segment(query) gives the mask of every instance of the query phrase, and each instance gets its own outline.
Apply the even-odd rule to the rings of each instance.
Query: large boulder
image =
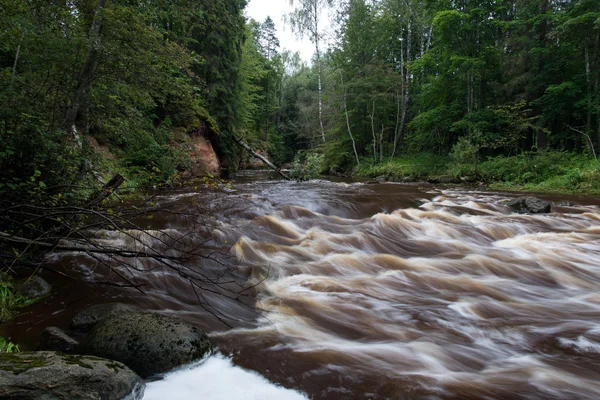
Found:
[[[47,327],[43,332],[40,338],[39,350],[57,351],[65,353],[73,353],[77,348],[79,344],[76,340],[72,338],[60,329],[56,327]]]
[[[524,214],[528,214],[551,213],[551,205],[549,202],[533,197],[518,197],[505,204],[514,211],[518,213]]]
[[[162,315],[149,313],[132,312],[119,315],[112,315],[98,323],[86,337],[80,346],[79,351],[84,354],[89,354],[121,361],[144,378],[157,374],[167,372],[177,367],[203,358],[212,352],[212,347],[206,334],[197,328]]]
[[[18,289],[18,294],[22,296],[27,298],[32,299],[43,297],[50,293],[52,288],[50,284],[45,281],[45,280],[38,276],[32,276],[25,281]]]
[[[145,385],[142,379],[123,364],[115,361],[102,359],[96,357],[65,355],[53,352],[33,352],[29,353],[0,353],[0,398],[16,400],[99,400],[142,399]]]
[[[122,303],[108,303],[106,304],[101,304],[90,306],[75,316],[71,322],[71,328],[74,330],[86,332],[90,330],[99,322],[112,315],[121,315],[125,313],[139,311],[139,309],[130,305]]]

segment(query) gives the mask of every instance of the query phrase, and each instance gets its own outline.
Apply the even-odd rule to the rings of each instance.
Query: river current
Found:
[[[205,292],[204,307],[198,307],[198,296],[178,274],[154,268],[136,277],[146,282],[144,295],[120,288],[99,289],[90,282],[109,280],[110,274],[81,254],[54,255],[48,262],[66,270],[79,270],[84,283],[56,280],[67,291],[33,308],[6,329],[32,343],[45,325],[66,325],[69,317],[89,303],[121,300],[190,321],[207,330],[220,352],[200,365],[181,370],[147,386],[146,399],[476,399],[600,399],[600,199],[589,197],[545,197],[552,201],[568,200],[545,215],[517,215],[504,204],[514,195],[473,189],[413,184],[376,184],[318,181],[291,183],[249,176],[241,178],[226,192],[187,191],[158,194],[156,204],[180,204],[182,209],[201,207],[204,215],[196,222],[176,215],[163,216],[151,222],[153,231],[181,235],[200,242],[211,252],[223,255],[217,262],[201,260],[193,267],[209,275],[229,267],[236,281],[223,281],[228,290],[236,286],[248,288],[236,298]],[[126,241],[116,233],[104,232],[98,240]]]

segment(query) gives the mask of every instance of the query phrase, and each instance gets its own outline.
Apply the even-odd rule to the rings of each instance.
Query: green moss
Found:
[[[23,373],[31,369],[36,368],[42,367],[48,365],[48,363],[46,359],[42,357],[26,357],[26,356],[8,353],[0,353],[0,370],[12,372],[16,375]]]
[[[121,370],[125,369],[122,364],[121,364],[114,362],[110,362],[106,364],[106,367],[112,370],[113,370],[113,372],[117,373]]]
[[[91,365],[86,363],[85,361],[97,361],[98,359],[94,357],[90,356],[84,356],[68,355],[64,355],[63,354],[62,359],[66,364],[79,366],[83,368],[90,369],[91,369],[95,368]]]

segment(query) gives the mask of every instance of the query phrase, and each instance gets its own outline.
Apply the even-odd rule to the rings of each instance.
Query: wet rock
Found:
[[[39,276],[34,276],[29,278],[19,287],[18,292],[19,295],[32,299],[43,297],[49,294],[52,289],[51,285]]]
[[[39,349],[42,350],[53,351],[57,351],[65,353],[73,353],[76,349],[79,344],[76,340],[67,335],[64,331],[56,327],[47,327],[43,332],[40,338],[40,342]]]
[[[378,183],[384,183],[388,181],[388,177],[384,175],[383,175],[376,177],[375,180]]]
[[[71,328],[75,330],[86,332],[92,329],[97,323],[110,316],[115,315],[120,315],[124,313],[139,311],[136,307],[122,303],[108,303],[106,304],[101,304],[90,306],[75,316],[71,322]]]
[[[521,197],[509,201],[506,205],[514,211],[518,213],[524,214],[531,213],[529,214],[550,213],[551,211],[551,205],[549,202],[533,197]]]
[[[571,202],[566,200],[561,200],[557,205],[561,207],[571,207],[575,206],[575,204]]]
[[[137,399],[142,399],[145,386],[143,380],[131,370],[121,363],[96,357],[67,355],[51,352],[31,352],[27,353],[0,353],[0,399],[25,400],[43,399],[45,400],[100,399],[104,400]]]
[[[404,178],[400,178],[398,181],[402,183],[412,183],[417,182],[417,179],[414,177],[402,177]]]
[[[80,352],[121,361],[144,378],[156,374],[163,373],[185,364],[201,359],[212,352],[212,347],[206,334],[197,328],[168,317],[156,314],[136,312],[131,312],[118,315],[111,315],[97,324],[87,336],[79,347]]]

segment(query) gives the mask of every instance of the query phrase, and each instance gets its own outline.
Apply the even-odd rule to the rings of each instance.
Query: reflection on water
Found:
[[[150,289],[145,296],[135,297],[129,292],[115,291],[111,296],[193,321],[208,329],[223,352],[231,355],[236,364],[258,371],[272,381],[303,392],[314,399],[469,399],[492,398],[554,399],[594,399],[600,397],[600,216],[596,198],[569,198],[578,206],[556,207],[550,215],[514,215],[503,204],[509,195],[469,190],[386,184],[376,185],[320,181],[305,183],[245,180],[226,193],[185,193],[160,195],[158,203],[180,202],[182,209],[200,203],[207,212],[201,225],[215,238],[206,244],[212,249],[230,253],[221,262],[236,266],[238,277],[258,285],[247,302],[264,311],[260,318],[244,304],[216,296],[210,297],[213,306],[230,317],[235,330],[229,330],[197,306],[196,297],[177,276],[154,272],[145,276]],[[185,234],[190,222],[171,215],[152,222],[153,228],[162,232],[168,229]],[[88,267],[87,280],[98,279],[98,274],[81,255],[56,258],[53,262]],[[35,321],[55,322],[49,317],[40,318],[41,310],[20,320],[21,325]],[[202,264],[204,272],[219,271],[220,265]],[[42,307],[62,308],[50,302]]]

